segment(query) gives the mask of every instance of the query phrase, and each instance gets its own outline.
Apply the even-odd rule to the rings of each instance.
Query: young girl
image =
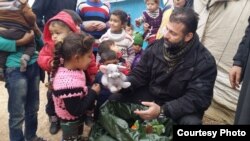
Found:
[[[100,43],[105,40],[112,40],[114,41],[116,46],[118,47],[122,54],[122,59],[123,57],[126,61],[130,69],[130,67],[135,55],[133,48],[132,49],[133,41],[132,37],[125,32],[125,27],[128,21],[128,18],[127,13],[121,10],[116,10],[111,13],[111,14],[109,22],[110,28],[100,39]]]
[[[77,33],[70,33],[63,41],[58,41],[55,50],[54,54],[55,54],[53,62],[52,73],[51,77],[53,96],[53,100],[55,104],[55,109],[56,113],[60,120],[60,123],[63,134],[63,141],[80,141],[83,130],[83,122],[82,120],[86,114],[87,109],[93,104],[96,98],[100,91],[100,87],[99,84],[94,84],[91,89],[87,89],[85,76],[83,70],[87,69],[90,62],[91,62],[92,50],[92,45],[94,42],[94,38],[88,35],[81,34]]]
[[[145,40],[149,42],[147,43],[152,43],[155,39],[156,38],[156,34],[160,26],[162,20],[162,16],[163,12],[162,11],[159,7],[160,1],[158,0],[145,0],[146,6],[147,6],[147,10],[143,12],[143,15],[139,18],[135,20],[136,24],[136,26],[140,26],[143,22],[144,24],[144,31],[145,31],[143,35],[144,39]]]
[[[50,72],[53,64],[53,59],[54,53],[53,55],[54,49],[54,44],[61,40],[70,33],[74,32],[79,33],[80,31],[77,20],[77,17],[74,16],[79,14],[71,12],[65,10],[60,12],[57,15],[52,18],[45,24],[44,31],[43,36],[44,34],[44,40],[45,44],[43,48],[41,50],[38,57],[38,63],[42,69],[48,72]],[[47,95],[48,102],[46,106],[46,111],[50,118],[51,124],[50,128],[50,132],[51,134],[55,134],[58,132],[59,128],[59,123],[56,116],[54,109],[54,104],[52,99],[50,90],[48,90]],[[89,82],[93,82],[94,78],[97,72],[97,67],[95,63],[95,59],[93,54],[92,56],[92,60],[87,70],[86,71],[86,77],[90,79]],[[92,77],[93,79],[92,81],[91,79]]]

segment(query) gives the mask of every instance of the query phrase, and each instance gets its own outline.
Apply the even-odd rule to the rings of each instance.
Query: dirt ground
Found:
[[[46,91],[47,89],[43,83],[41,83],[40,86],[40,108],[38,114],[38,126],[37,135],[49,140],[50,141],[60,141],[61,139],[61,131],[55,135],[51,135],[49,132],[49,125],[48,117],[45,112],[46,98]],[[0,115],[0,138],[1,141],[7,141],[9,140],[8,119],[8,113],[7,108],[8,94],[3,82],[0,82],[0,102],[1,106]],[[85,126],[86,127],[85,129],[84,136],[87,136],[88,133],[90,128],[86,126]]]
[[[46,98],[46,93],[47,89],[43,83],[41,83],[40,86],[40,107],[38,115],[38,126],[37,135],[49,140],[50,141],[57,141],[61,140],[61,131],[55,135],[51,135],[49,132],[49,123],[48,118],[45,112]],[[0,82],[0,103],[2,106],[1,105],[0,116],[0,133],[1,141],[7,141],[9,140],[8,136],[9,132],[8,127],[8,119],[7,104],[8,96],[6,88],[4,87],[4,83],[2,82]],[[216,124],[222,124],[218,122],[211,119],[209,119],[205,117],[203,121],[204,124],[211,124],[209,125]],[[86,126],[85,127],[84,136],[88,136],[87,135],[89,132],[90,128]]]

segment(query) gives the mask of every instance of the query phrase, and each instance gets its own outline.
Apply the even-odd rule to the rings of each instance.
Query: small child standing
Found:
[[[115,44],[119,49],[122,55],[122,59],[123,57],[127,62],[129,69],[135,56],[135,55],[133,48],[132,49],[133,41],[132,37],[125,32],[125,26],[127,25],[128,19],[127,13],[121,10],[114,10],[111,14],[109,22],[110,28],[100,39],[100,43],[103,41],[107,40],[111,40],[115,42]]]
[[[143,48],[142,50],[143,42],[143,37],[141,33],[137,32],[136,31],[133,35],[134,42],[133,44],[133,48],[135,52],[135,54],[136,54],[132,64],[131,66],[131,70],[136,67],[136,66],[140,60],[143,53]]]
[[[148,41],[148,43],[150,43],[154,42],[155,38],[156,38],[156,34],[161,24],[162,19],[162,15],[163,13],[160,7],[159,6],[160,3],[159,0],[145,0],[146,5],[147,9],[147,10],[143,12],[143,15],[139,18],[135,20],[136,26],[140,27],[139,26],[143,23],[144,23],[144,35],[143,33],[144,40]]]
[[[50,73],[52,68],[53,62],[55,43],[62,39],[70,33],[74,32],[79,34],[80,30],[78,24],[81,23],[81,19],[79,18],[78,14],[72,11],[67,10],[63,10],[56,15],[52,18],[46,23],[44,29],[44,34],[43,34],[45,44],[39,53],[38,59],[38,63],[41,68],[49,73]],[[56,115],[54,105],[52,98],[51,90],[49,89],[48,88],[47,96],[48,104],[47,102],[46,108],[46,112],[48,115],[50,119],[51,123],[49,130],[51,134],[56,134],[59,130],[60,129],[59,122]],[[85,74],[87,79],[88,77],[89,79],[93,76],[91,75],[95,76],[97,72],[97,68],[95,62],[94,55],[92,55],[92,61],[87,70]],[[91,79],[90,81],[94,82],[94,76],[92,81]]]
[[[100,70],[97,74],[94,82],[97,83],[99,83],[101,87],[100,93],[97,99],[97,100],[94,112],[94,116],[95,122],[98,118],[99,114],[99,109],[103,103],[107,100],[112,93],[111,94],[110,90],[102,85],[101,81],[103,74]],[[117,57],[117,53],[114,51],[109,49],[105,51],[100,54],[101,58],[100,63],[102,65],[114,64],[118,64],[119,61]]]
[[[21,39],[25,34],[26,32],[30,32],[30,30],[33,30],[36,35],[36,37],[40,37],[41,36],[41,32],[36,24],[36,17],[31,8],[27,5],[28,0],[15,0],[11,2],[7,2],[7,0],[2,0],[4,1],[0,3],[0,36],[8,39],[15,40]],[[28,64],[28,62],[35,51],[35,44],[34,39],[32,42],[28,43],[26,48],[24,48],[24,53],[22,56],[20,60],[21,64],[20,69],[21,72],[25,72]],[[2,79],[3,75],[3,70],[5,66],[5,63],[9,53],[1,51],[0,54],[0,79]]]
[[[100,91],[100,84],[93,84],[90,90],[86,87],[86,79],[83,71],[87,69],[91,61],[92,51],[92,45],[94,42],[94,38],[88,35],[77,33],[71,33],[65,37],[63,41],[57,43],[54,54],[53,65],[51,75],[51,80],[53,95],[53,100],[55,104],[55,109],[56,113],[60,120],[60,124],[63,134],[63,141],[73,141],[71,140],[79,141],[81,140],[83,131],[83,123],[82,119],[86,116],[86,112],[89,107],[94,103],[96,98]]]

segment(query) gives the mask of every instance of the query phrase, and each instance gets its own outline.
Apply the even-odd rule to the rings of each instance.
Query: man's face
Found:
[[[181,23],[172,22],[168,22],[166,28],[164,32],[164,37],[165,41],[164,43],[170,47],[179,47],[185,44],[185,42],[188,42],[185,40],[185,36],[186,36],[183,31],[184,31],[185,27],[185,25]]]

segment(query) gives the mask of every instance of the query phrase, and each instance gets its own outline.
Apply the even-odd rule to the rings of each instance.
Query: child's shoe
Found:
[[[55,116],[51,116],[50,119],[51,124],[50,127],[49,132],[53,135],[57,133],[60,129],[60,124],[59,119]]]

